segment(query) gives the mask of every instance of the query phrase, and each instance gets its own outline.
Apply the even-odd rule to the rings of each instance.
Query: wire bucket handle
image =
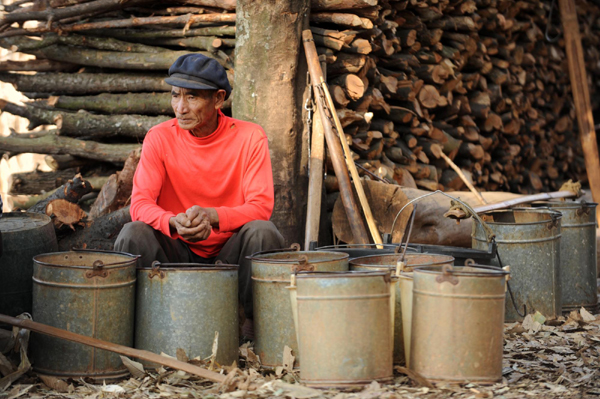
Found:
[[[453,207],[458,206],[465,211],[468,215],[472,216],[481,224],[484,229],[486,233],[486,238],[488,243],[490,243],[495,239],[495,235],[490,227],[483,221],[472,207],[460,199],[447,194],[440,190],[436,190],[436,191],[422,195],[411,200],[404,205],[397,214],[392,225],[390,233],[390,237],[392,237],[397,220],[402,213],[407,207],[413,203],[421,200],[425,198],[436,194],[440,194],[447,197],[451,199],[451,206]]]

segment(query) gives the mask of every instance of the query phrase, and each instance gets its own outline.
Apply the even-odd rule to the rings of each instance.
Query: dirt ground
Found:
[[[435,385],[420,376],[408,376],[405,369],[396,367],[393,384],[381,384],[374,382],[362,389],[340,390],[336,389],[322,390],[310,388],[298,383],[299,377],[297,373],[283,368],[277,370],[278,374],[261,372],[257,357],[247,344],[240,348],[239,368],[225,367],[220,370],[229,376],[224,384],[216,384],[178,371],[161,369],[156,372],[148,372],[133,364],[128,367],[132,372],[132,378],[106,384],[93,383],[84,379],[63,381],[50,377],[39,377],[30,370],[6,387],[7,377],[0,379],[0,399],[32,398],[67,398],[72,399],[125,398],[137,399],[166,397],[186,399],[209,398],[324,398],[347,399],[396,398],[547,398],[600,398],[600,315],[592,315],[582,309],[555,320],[546,320],[540,315],[530,315],[521,323],[505,324],[503,372],[502,381],[492,385],[480,385],[466,382],[458,385],[442,384]],[[197,359],[190,362],[208,367],[210,359],[204,361]],[[0,372],[6,376],[6,364],[0,361]],[[258,389],[252,390],[234,389],[252,385]]]

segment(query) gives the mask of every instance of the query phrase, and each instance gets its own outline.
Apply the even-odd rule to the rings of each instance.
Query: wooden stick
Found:
[[[560,9],[566,48],[572,92],[576,110],[580,136],[588,179],[592,193],[593,201],[600,202],[600,163],[595,131],[584,59],[579,26],[574,0],[559,0]],[[600,213],[597,213],[597,222],[600,223]]]
[[[330,94],[326,84],[323,80],[321,83],[326,100],[334,120],[339,136],[345,156],[347,166],[351,174],[354,185],[356,190],[367,221],[367,224],[371,233],[374,243],[379,244],[383,244],[382,239],[373,216],[367,199],[356,167],[342,127]],[[376,247],[380,249],[384,249],[381,245]]]
[[[312,84],[314,89],[316,99],[323,126],[328,149],[330,153],[335,173],[339,183],[340,194],[352,232],[355,243],[362,244],[368,244],[370,241],[354,197],[351,186],[350,179],[341,146],[340,141],[336,136],[330,117],[327,113],[329,110],[326,105],[324,95],[321,93],[322,89],[323,74],[319,62],[318,56],[311,31],[309,29],[303,31],[303,42]]]
[[[474,194],[477,198],[481,204],[486,204],[488,203],[481,195],[466,177],[459,167],[444,153],[440,151],[440,155],[446,162],[458,175],[461,179]]]
[[[130,357],[144,360],[183,371],[187,373],[219,383],[223,383],[226,379],[226,375],[207,370],[197,366],[168,357],[156,354],[148,351],[136,349],[125,346],[112,343],[95,338],[78,334],[65,330],[29,320],[24,320],[0,314],[0,322],[50,336],[78,343]]]
[[[324,149],[324,129],[320,113],[316,112],[314,115],[312,130],[310,162],[309,167],[309,181],[307,207],[307,215],[305,233],[305,250],[309,251],[310,241],[318,241],[318,236],[320,224],[321,206],[323,178],[323,169],[325,152]]]

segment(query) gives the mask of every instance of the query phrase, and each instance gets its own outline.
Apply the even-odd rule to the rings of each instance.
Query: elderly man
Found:
[[[140,161],[134,177],[131,205],[132,223],[126,224],[116,240],[115,250],[141,255],[140,262],[143,267],[149,267],[155,259],[163,263],[213,263],[218,260],[226,263],[239,265],[239,293],[246,317],[241,334],[253,339],[252,319],[253,318],[250,261],[245,258],[255,252],[283,247],[285,240],[269,220],[274,204],[274,194],[271,163],[266,135],[260,126],[225,116],[220,109],[232,91],[225,70],[217,61],[199,54],[188,54],[178,58],[169,70],[169,77],[164,81],[172,86],[172,105],[176,118],[160,124],[150,129],[144,140]]]

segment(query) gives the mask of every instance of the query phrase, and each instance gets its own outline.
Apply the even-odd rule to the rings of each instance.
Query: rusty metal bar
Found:
[[[210,371],[194,365],[171,358],[155,354],[144,350],[140,350],[82,335],[29,320],[23,320],[0,314],[0,322],[39,333],[105,350],[123,355],[156,363],[192,374],[211,381],[219,383],[223,383],[226,379],[226,375]]]

